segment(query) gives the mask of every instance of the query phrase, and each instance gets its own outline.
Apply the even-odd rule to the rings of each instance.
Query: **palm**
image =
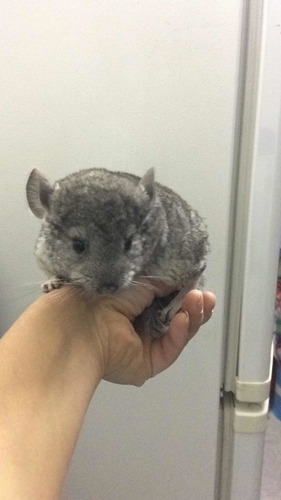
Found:
[[[186,295],[182,306],[182,311],[175,316],[170,324],[169,330],[165,336],[160,339],[153,339],[150,335],[137,334],[131,322],[146,307],[152,302],[154,295],[151,291],[143,289],[134,294],[125,292],[118,297],[110,297],[110,305],[107,301],[104,311],[103,334],[103,342],[107,342],[106,348],[107,356],[104,378],[112,382],[124,384],[142,385],[146,380],[169,367],[177,358],[187,343],[198,330],[202,323],[206,322],[210,317],[215,304],[215,296],[210,292],[201,292],[197,290],[193,290]]]

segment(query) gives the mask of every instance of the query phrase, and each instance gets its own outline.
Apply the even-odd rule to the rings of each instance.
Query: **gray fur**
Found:
[[[35,169],[31,172],[27,185],[27,196],[30,208],[37,217],[44,218],[35,250],[35,254],[39,264],[51,279],[44,285],[44,291],[49,291],[66,283],[80,285],[91,294],[115,293],[130,286],[140,276],[156,276],[163,282],[171,285],[178,290],[187,290],[196,286],[206,264],[206,256],[208,249],[208,239],[205,227],[197,212],[171,190],[155,182],[153,169],[148,170],[142,178],[122,172],[111,172],[104,169],[95,169],[83,170],[68,176],[52,185]],[[152,309],[148,309],[143,316],[146,329],[153,328],[155,337],[167,330],[167,323],[180,307],[181,294],[163,308],[163,301],[156,301]],[[73,248],[73,240],[86,241],[86,250],[80,254],[76,253]]]

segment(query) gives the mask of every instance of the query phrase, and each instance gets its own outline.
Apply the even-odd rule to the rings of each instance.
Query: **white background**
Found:
[[[18,315],[39,293],[39,285],[31,285],[42,279],[31,254],[40,224],[30,215],[25,198],[25,185],[29,171],[34,165],[53,180],[79,169],[96,166],[142,174],[151,166],[155,166],[158,180],[177,191],[207,219],[212,248],[208,266],[206,286],[217,294],[218,306],[213,319],[204,327],[172,368],[140,389],[101,384],[88,413],[68,477],[64,497],[70,500],[116,500],[202,500],[212,499],[214,490],[219,390],[221,371],[227,272],[227,262],[231,208],[238,78],[242,25],[242,1],[192,0],[102,0],[98,1],[76,0],[11,0],[1,3],[1,149],[0,223],[1,231],[1,329],[3,333]]]

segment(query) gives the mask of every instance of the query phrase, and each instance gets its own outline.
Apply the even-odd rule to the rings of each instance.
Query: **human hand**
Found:
[[[161,295],[161,291],[151,288],[140,286],[115,296],[106,296],[94,301],[93,306],[89,310],[94,337],[100,347],[100,361],[103,367],[102,374],[104,379],[115,383],[128,384],[140,386],[147,380],[169,367],[175,361],[191,338],[196,334],[202,324],[209,320],[215,305],[215,296],[210,292],[202,292],[198,290],[193,290],[188,293],[183,300],[182,309],[173,319],[165,336],[159,339],[153,339],[150,335],[146,335],[141,332],[137,334],[131,322],[147,307],[151,304],[156,294]]]
[[[66,286],[41,297],[26,309],[1,340],[0,353],[0,390],[1,394],[0,417],[0,448],[4,453],[5,467],[0,476],[0,490],[8,493],[9,498],[22,498],[22,492],[26,492],[26,498],[39,498],[42,491],[48,492],[48,498],[58,498],[70,459],[74,449],[88,405],[102,377],[111,382],[140,386],[149,378],[164,370],[173,363],[202,324],[209,319],[215,304],[215,296],[209,292],[192,291],[183,298],[182,311],[172,319],[168,332],[162,339],[154,339],[149,335],[135,332],[132,322],[147,307],[152,303],[155,296],[168,294],[170,290],[140,285],[114,296],[86,297],[83,290]]]

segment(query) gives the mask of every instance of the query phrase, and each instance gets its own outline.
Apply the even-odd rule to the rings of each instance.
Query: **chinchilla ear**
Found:
[[[49,208],[49,198],[53,190],[53,189],[48,180],[35,168],[34,168],[30,174],[27,182],[26,189],[26,193],[29,206],[34,215],[40,219],[44,217]]]
[[[139,182],[139,186],[148,196],[150,200],[152,199],[154,192],[154,170],[155,169],[151,168],[147,170],[147,171],[144,175],[140,180]]]

